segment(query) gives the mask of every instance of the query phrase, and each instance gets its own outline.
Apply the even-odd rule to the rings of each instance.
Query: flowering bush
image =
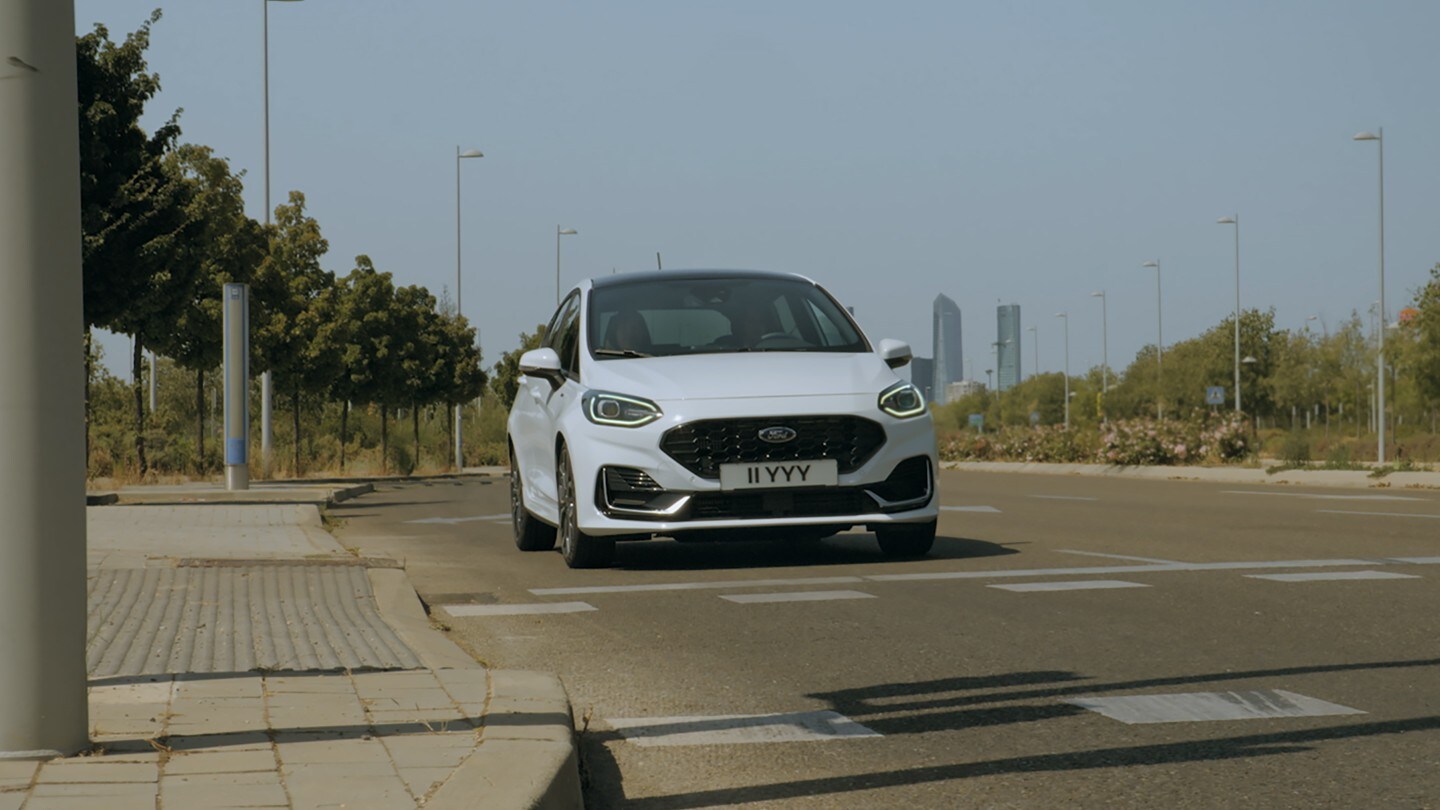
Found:
[[[1161,422],[1150,420],[1111,421],[1093,429],[1066,430],[1062,427],[1006,428],[991,434],[964,434],[950,437],[941,443],[941,457],[947,460],[984,460],[1038,462],[1084,462],[1114,465],[1167,465],[1234,462],[1250,454],[1244,419],[1231,414],[1216,416],[1201,412],[1190,419]]]

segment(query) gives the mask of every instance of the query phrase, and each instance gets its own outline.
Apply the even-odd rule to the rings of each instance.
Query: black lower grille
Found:
[[[661,450],[699,477],[718,480],[720,464],[821,459],[836,459],[840,474],[853,472],[869,460],[885,442],[884,428],[876,422],[857,416],[840,415],[700,420],[678,426],[665,433],[661,441]],[[793,440],[777,445],[759,439],[760,431],[773,427],[786,427],[796,432]]]
[[[691,519],[753,519],[791,517],[842,516],[860,514],[874,511],[874,502],[859,488],[832,488],[823,490],[802,491],[730,492],[710,492],[696,493],[692,501],[690,515]]]

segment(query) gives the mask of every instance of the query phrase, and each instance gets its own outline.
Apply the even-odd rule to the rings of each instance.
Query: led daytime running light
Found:
[[[882,411],[897,418],[909,418],[921,415],[926,412],[926,405],[923,395],[913,384],[906,382],[900,382],[883,391],[878,398],[878,405]],[[913,403],[908,406],[903,402],[907,394],[913,398]]]

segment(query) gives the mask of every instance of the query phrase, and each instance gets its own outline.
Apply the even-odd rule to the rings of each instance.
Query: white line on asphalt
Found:
[[[470,604],[438,606],[454,617],[479,617],[573,613],[594,611],[598,609],[586,602],[566,602],[560,603],[474,605]]]
[[[1054,495],[1031,494],[1026,497],[1040,499],[1070,501],[1099,501],[1097,497],[1076,496]]]
[[[994,513],[1000,513],[1002,510],[989,506],[943,506],[940,508],[944,511],[967,512]]]
[[[541,596],[691,590],[716,589],[747,587],[767,587],[778,586],[857,583],[864,580],[856,576],[755,580],[729,580],[702,582],[662,583],[635,585],[585,586],[554,588],[533,588],[528,590],[534,595]]]
[[[1346,572],[1297,573],[1286,574],[1244,575],[1248,578],[1285,582],[1332,581],[1343,580],[1361,580],[1404,579],[1421,578],[1416,575],[1377,571],[1348,571]]]
[[[1257,495],[1281,496],[1308,499],[1376,501],[1424,501],[1429,499],[1394,495],[1375,494],[1371,495],[1353,495],[1271,491],[1250,491],[1222,491],[1222,494]]]
[[[608,723],[634,744],[645,747],[813,741],[827,741],[882,736],[872,730],[831,710],[787,714],[666,717],[607,719]]]
[[[1168,694],[1066,699],[1062,702],[1082,707],[1127,724],[1237,720],[1366,714],[1360,710],[1282,690],[1260,690],[1256,691]]]
[[[815,591],[780,593],[740,594],[720,595],[721,599],[737,603],[767,603],[813,601],[822,601],[877,598],[871,594],[850,590],[839,590],[837,591]]]
[[[1433,519],[1440,519],[1440,515],[1430,514],[1404,513],[1384,512],[1362,511],[1338,510],[1315,510],[1320,513],[1367,516],[1401,517],[1410,518]]]
[[[1102,574],[1130,574],[1164,572],[1187,572],[1194,571],[1359,566],[1387,564],[1384,560],[1364,559],[1337,559],[1333,560],[1307,560],[1204,563],[1174,563],[1127,566],[1105,566],[1062,568],[989,570],[870,575],[864,578],[873,581],[911,581],[1056,576],[1082,576]]]
[[[1126,555],[1113,554],[1075,550],[1062,549],[1058,552],[1063,553],[1107,558],[1129,560],[1152,563],[1165,564],[1176,564],[1176,561],[1154,558]]]
[[[1150,573],[1342,567],[1370,567],[1374,566],[1440,564],[1440,557],[1408,557],[1402,558],[1331,559],[1199,563],[1169,562],[1135,565],[983,570],[804,578],[657,583],[636,585],[587,586],[528,589],[531,594],[541,596],[677,591],[819,585],[937,580],[995,579],[1111,575],[1133,575]]]
[[[476,516],[451,518],[440,517],[417,519],[406,521],[407,524],[441,524],[452,525],[469,522],[479,521],[510,520],[511,516],[508,514],[500,514],[496,515]]]
[[[1090,580],[1083,581],[1035,582],[1031,583],[993,584],[987,587],[1016,592],[1066,591],[1100,589],[1141,588],[1152,587],[1144,584],[1117,580]]]

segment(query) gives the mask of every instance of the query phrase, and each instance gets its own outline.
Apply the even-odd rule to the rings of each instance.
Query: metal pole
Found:
[[[0,427],[0,640],[0,759],[41,758],[72,754],[89,745],[86,664],[86,541],[83,389],[81,227],[74,4],[51,0],[0,0],[0,121],[6,122],[0,144],[0,289]]]
[[[1239,240],[1240,220],[1237,212],[1234,216],[1235,238],[1235,321],[1234,374],[1235,396],[1235,410],[1237,414],[1242,412],[1240,377],[1240,267]]]
[[[561,262],[560,255],[561,247],[560,243],[561,239],[561,227],[557,223],[556,232],[556,281],[555,285],[556,293],[556,307],[560,301],[560,268]]]
[[[461,148],[457,144],[455,163],[456,191],[456,309],[457,321],[462,312],[462,298],[461,205]],[[454,410],[454,458],[457,472],[463,471],[462,404],[457,403]]]
[[[1070,424],[1069,366],[1068,316],[1068,313],[1063,312],[1056,315],[1064,321],[1064,426],[1068,431]]]
[[[1038,350],[1038,336],[1037,327],[1033,326],[1028,329],[1032,334],[1032,342],[1034,358],[1034,369],[1031,376],[1039,375]]]
[[[223,349],[224,421],[226,490],[249,490],[249,428],[248,395],[250,378],[249,369],[249,326],[248,285],[241,283],[226,283],[223,288],[222,311]]]
[[[150,412],[153,413],[158,409],[158,391],[157,387],[158,365],[156,353],[153,350],[149,352],[149,364],[150,370],[148,390],[148,401]]]
[[[1386,459],[1386,400],[1385,377],[1385,342],[1386,320],[1385,295],[1384,215],[1384,195],[1383,126],[1378,130],[1379,164],[1379,321],[1377,367],[1378,417],[1378,442],[1377,455],[1379,463],[1383,464]]]
[[[1161,293],[1161,279],[1160,260],[1156,259],[1155,263],[1157,279],[1157,419],[1163,420],[1163,406],[1162,402],[1163,382],[1163,309]]]
[[[264,173],[264,212],[267,237],[267,253],[272,221],[270,155],[269,77],[268,62],[268,8],[270,0],[261,0],[263,11],[263,71]],[[273,442],[272,417],[272,374],[268,369],[261,375],[261,458],[263,467],[268,471],[272,456]]]

